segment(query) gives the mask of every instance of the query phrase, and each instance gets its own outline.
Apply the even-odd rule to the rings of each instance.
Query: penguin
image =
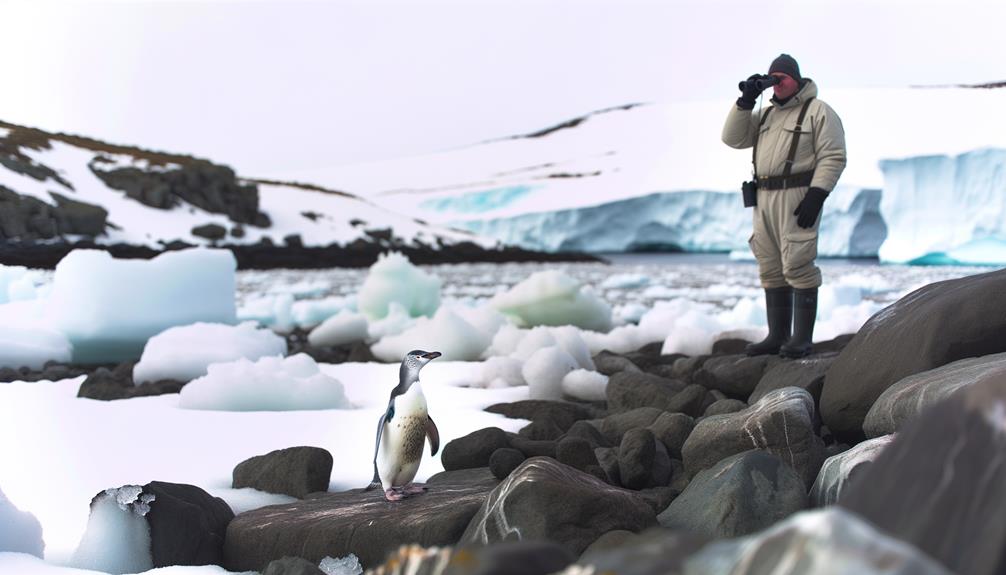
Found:
[[[386,411],[380,416],[377,429],[374,459],[374,476],[368,490],[381,485],[388,501],[397,501],[426,490],[424,486],[412,483],[421,463],[424,440],[429,439],[432,457],[439,451],[439,432],[436,425],[428,413],[426,400],[419,381],[420,370],[433,359],[440,357],[442,353],[413,350],[406,355],[401,364],[398,384],[391,392]]]

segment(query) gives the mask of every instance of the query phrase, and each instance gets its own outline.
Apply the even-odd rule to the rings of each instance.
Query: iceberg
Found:
[[[987,148],[952,156],[924,156],[898,160],[886,160],[879,162],[884,175],[884,191],[881,203],[881,213],[890,231],[879,252],[881,262],[921,264],[975,264],[998,265],[1006,264],[1006,149]]]
[[[586,207],[483,220],[454,221],[453,226],[525,248],[555,252],[582,251],[595,253],[649,251],[718,252],[746,250],[752,227],[752,213],[742,207],[739,193],[704,191],[663,192]],[[874,257],[887,235],[887,228],[880,212],[881,191],[877,189],[858,189],[839,186],[825,204],[818,252],[825,257]]]

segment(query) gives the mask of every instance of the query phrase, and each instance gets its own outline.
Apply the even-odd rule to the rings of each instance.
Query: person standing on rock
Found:
[[[761,283],[765,291],[769,335],[762,341],[746,347],[747,355],[777,354],[795,359],[810,354],[817,309],[818,289],[822,282],[820,269],[815,265],[821,209],[825,200],[834,188],[846,164],[845,136],[841,120],[833,109],[817,97],[818,89],[813,80],[801,76],[797,61],[789,54],[782,54],[771,63],[768,75],[753,75],[739,84],[742,94],[731,108],[722,131],[722,142],[736,149],[752,148],[754,180],[743,184],[745,206],[753,206],[753,234],[748,242],[758,264]],[[773,86],[772,106],[754,111],[757,98],[768,86]]]

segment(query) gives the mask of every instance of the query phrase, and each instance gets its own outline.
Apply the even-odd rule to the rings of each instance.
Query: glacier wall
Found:
[[[884,160],[879,163],[884,176],[884,189],[880,212],[889,227],[889,233],[879,252],[880,261],[895,263],[936,264],[1006,264],[1006,149],[989,148],[969,152],[956,156],[927,156],[896,160]]]
[[[552,251],[583,251],[595,253],[656,250],[699,252],[725,252],[746,248],[752,227],[752,213],[742,207],[740,194],[708,191],[677,191],[656,193],[589,207],[520,215],[512,217],[478,220],[454,221],[451,225],[529,249]],[[874,189],[852,189],[839,186],[825,203],[818,252],[825,257],[873,257],[888,233],[880,213],[881,191]]]

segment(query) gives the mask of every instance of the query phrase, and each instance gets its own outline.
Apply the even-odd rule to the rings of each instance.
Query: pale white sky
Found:
[[[1006,3],[989,0],[922,1],[788,0],[761,2],[753,0],[654,1],[624,0],[311,1],[115,1],[0,0],[0,51],[4,56],[0,101],[0,119],[127,144],[196,155],[229,164],[248,176],[414,155],[538,129],[593,110],[632,102],[735,97],[737,80],[765,69],[782,50],[798,58],[803,74],[818,80],[824,100],[830,88],[1006,81]]]

